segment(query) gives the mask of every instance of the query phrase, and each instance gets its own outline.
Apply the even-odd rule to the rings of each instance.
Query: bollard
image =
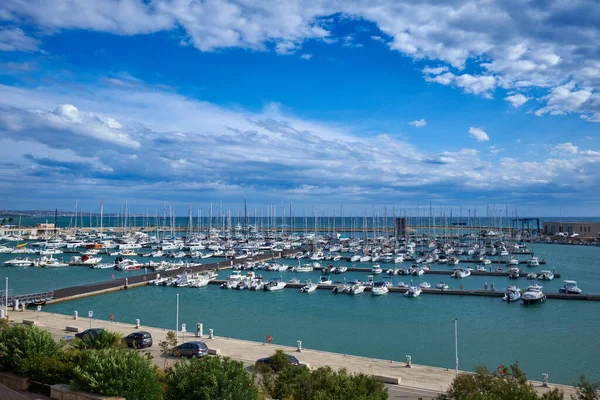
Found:
[[[139,329],[140,327],[140,319],[136,319],[136,323],[135,325],[136,329]]]
[[[213,339],[214,337],[214,333],[213,329],[209,329],[209,339]]]
[[[125,281],[125,286],[127,289],[128,285],[128,279],[126,276]]]
[[[75,320],[79,319],[78,318],[78,311],[74,311],[74,314],[73,315]]]
[[[202,337],[203,335],[203,324],[201,323],[197,323],[197,326],[196,337]]]
[[[15,299],[14,301],[13,308],[14,311],[19,311],[19,299]]]
[[[0,310],[0,319],[4,319],[8,317],[6,316],[4,308],[3,308],[1,309]]]
[[[302,341],[298,340],[297,343],[297,352],[302,352]]]
[[[549,387],[548,382],[548,374],[546,373],[542,373],[542,386],[545,387]]]
[[[412,357],[410,355],[406,355],[406,367],[408,368],[412,368]]]

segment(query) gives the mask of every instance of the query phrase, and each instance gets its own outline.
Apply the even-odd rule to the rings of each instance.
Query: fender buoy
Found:
[[[266,337],[266,341],[269,343],[271,343],[273,339],[271,335],[269,335]]]
[[[499,365],[497,369],[498,374],[503,375],[506,373],[506,367],[503,365]]]

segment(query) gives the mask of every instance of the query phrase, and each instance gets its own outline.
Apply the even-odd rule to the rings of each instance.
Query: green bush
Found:
[[[110,348],[125,347],[123,340],[123,336],[120,333],[112,332],[106,330],[102,330],[97,333],[84,336],[82,339],[78,338],[74,338],[71,344],[73,347],[81,350],[87,350],[92,349],[97,350]]]
[[[576,396],[570,396],[574,400],[600,400],[600,393],[597,391],[600,390],[600,382],[591,382],[587,380],[585,376],[580,376],[577,385],[576,383],[577,391]]]
[[[167,386],[165,396],[167,400],[215,400],[224,399],[247,400],[258,400],[258,390],[251,376],[244,368],[242,363],[228,358],[221,359],[217,357],[204,357],[200,359],[182,360],[178,361],[166,375],[165,379]]]
[[[510,400],[516,399],[525,400],[538,400],[542,399],[553,400],[563,400],[563,393],[557,389],[551,390],[540,396],[533,387],[527,380],[525,373],[521,370],[517,362],[504,369],[503,374],[491,373],[484,367],[478,367],[475,374],[464,373],[455,378],[451,386],[446,393],[440,395],[435,399],[440,400]]]
[[[35,326],[13,325],[13,326],[0,330],[0,370],[15,372],[20,375],[24,375],[27,369],[27,365],[32,357],[45,357],[50,358],[58,355],[61,349],[64,345],[64,342],[57,343],[48,331],[42,330]]]
[[[98,350],[88,350],[80,365],[74,367],[74,376],[71,383],[75,390],[85,391],[108,396],[117,396],[124,397],[128,400],[160,400],[163,396],[162,388],[153,367],[148,359],[137,352],[121,348],[110,348]]]
[[[350,374],[344,369],[335,372],[329,367],[322,367],[312,371],[305,367],[297,367],[295,368],[285,368],[278,373],[275,382],[275,390],[272,394],[273,397],[282,399],[307,400],[383,400],[388,398],[387,390],[383,384],[377,381],[371,376],[360,374]]]

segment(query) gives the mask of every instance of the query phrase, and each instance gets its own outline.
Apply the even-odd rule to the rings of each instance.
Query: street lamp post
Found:
[[[459,319],[455,318],[454,323],[455,343],[455,360],[456,376],[458,377],[459,366],[458,351],[458,320]]]
[[[5,318],[8,319],[8,295],[9,281],[9,277],[6,277],[6,282],[5,301]]]
[[[176,341],[178,341],[178,337],[179,317],[179,294],[177,294],[176,297]]]

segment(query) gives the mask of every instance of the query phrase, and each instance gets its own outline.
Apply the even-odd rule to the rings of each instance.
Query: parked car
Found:
[[[135,332],[130,334],[123,339],[128,347],[135,347],[139,349],[146,347],[151,347],[153,343],[152,335],[148,332],[140,331],[142,332]]]
[[[193,341],[191,342],[184,343],[172,349],[172,353],[176,356],[191,357],[202,357],[208,355],[208,346],[204,342],[198,341]]]
[[[274,356],[270,356],[272,357],[267,357],[259,359],[256,362],[257,365],[260,364],[268,365],[269,366],[276,371],[277,373],[279,368],[273,365],[272,361]],[[300,364],[299,360],[294,356],[293,355],[285,354],[285,356],[287,359],[290,365],[295,366],[299,366]]]
[[[102,328],[91,328],[89,329],[84,330],[86,331],[80,332],[75,334],[75,337],[80,339],[84,339],[87,337],[92,337],[105,330]]]

